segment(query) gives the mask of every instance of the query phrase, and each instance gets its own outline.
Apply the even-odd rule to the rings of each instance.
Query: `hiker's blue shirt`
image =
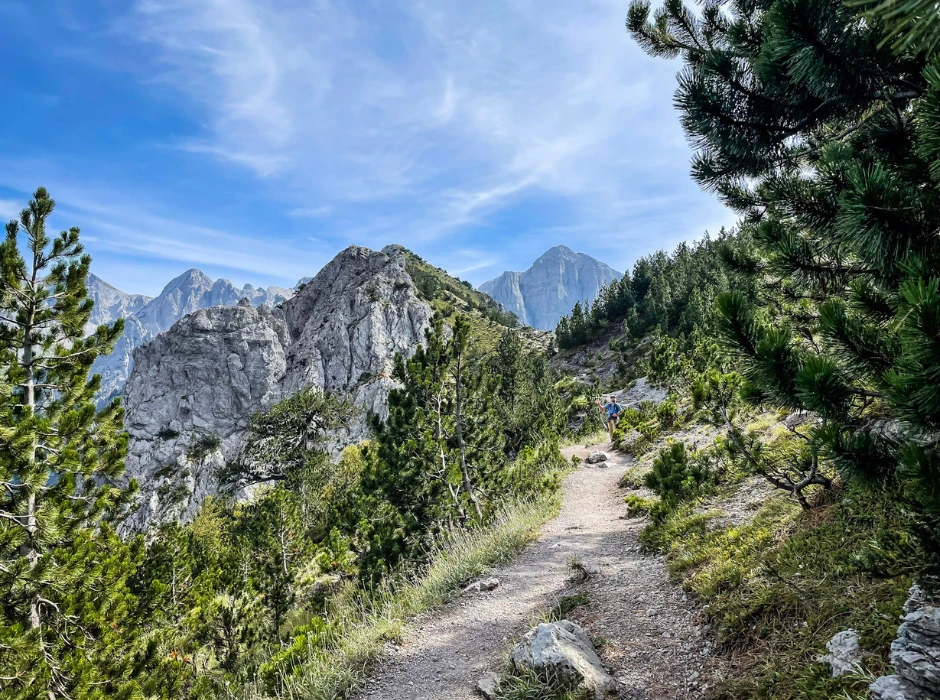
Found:
[[[605,405],[605,409],[607,413],[607,419],[609,420],[613,417],[618,415],[622,409],[620,405],[616,403],[609,403]]]

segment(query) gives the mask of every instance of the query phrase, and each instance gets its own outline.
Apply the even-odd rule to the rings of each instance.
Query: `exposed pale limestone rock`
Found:
[[[591,692],[599,700],[617,691],[617,681],[605,671],[588,636],[580,626],[567,620],[540,624],[525,635],[522,641],[513,648],[510,659],[517,670],[527,669],[534,671],[547,680],[557,683],[560,687],[577,688]]]
[[[219,492],[218,469],[238,454],[250,416],[308,385],[347,395],[363,410],[346,434],[335,436],[335,448],[367,436],[367,414],[386,415],[394,354],[412,355],[430,324],[431,308],[419,298],[405,267],[404,257],[392,249],[389,254],[353,246],[341,252],[293,298],[274,311],[264,306],[254,309],[246,299],[236,306],[200,309],[134,352],[135,365],[125,390],[126,426],[131,437],[126,473],[141,482],[141,507],[127,522],[131,529],[144,529],[158,521],[192,518],[205,496]]]
[[[862,658],[859,644],[860,638],[857,630],[851,629],[837,633],[825,644],[829,653],[819,657],[819,662],[829,664],[832,676],[837,677],[859,670]]]
[[[916,585],[911,588],[909,599],[905,606],[905,617],[898,631],[898,636],[892,644],[890,659],[896,674],[879,678],[870,687],[873,700],[940,700],[940,607],[935,600]]]
[[[585,254],[575,252],[564,246],[557,246],[549,250],[537,259],[526,272],[505,272],[500,276],[481,285],[479,289],[501,303],[507,310],[516,314],[525,326],[554,331],[562,315],[569,315],[576,302],[594,301],[604,284],[621,278],[622,274],[603,263]]]
[[[294,291],[278,287],[256,288],[251,285],[238,289],[230,281],[223,279],[214,281],[198,269],[190,269],[169,282],[158,296],[152,299],[141,295],[125,294],[91,274],[88,280],[89,297],[96,303],[85,333],[91,333],[97,325],[113,323],[118,318],[125,318],[125,330],[111,354],[97,358],[91,371],[101,375],[102,383],[99,398],[104,400],[121,393],[133,367],[133,353],[135,349],[168,329],[181,318],[200,309],[218,306],[232,306],[245,298],[254,306],[265,304],[273,306],[291,297]]]

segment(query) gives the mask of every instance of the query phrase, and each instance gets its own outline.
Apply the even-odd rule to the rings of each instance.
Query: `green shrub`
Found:
[[[215,451],[220,447],[222,442],[221,438],[217,435],[209,433],[204,435],[194,436],[187,451],[187,457],[192,461],[200,461],[206,458],[210,454]]]
[[[590,405],[587,396],[579,395],[572,398],[570,405],[570,410],[575,411],[584,411],[589,409]]]
[[[519,453],[514,461],[504,473],[503,477],[508,490],[519,498],[536,498],[545,494],[554,493],[559,489],[562,477],[569,467],[558,449],[557,440],[543,440],[533,447],[525,446]]]
[[[644,420],[644,414],[632,407],[626,407],[621,411],[619,420],[618,421],[618,427],[624,430],[627,429],[634,428]]]
[[[614,443],[617,448],[639,457],[646,453],[660,436],[659,423],[655,420],[641,422],[632,427],[629,423],[623,426],[619,426],[614,436]]]
[[[652,499],[641,497],[634,494],[630,494],[625,497],[625,502],[627,506],[626,515],[628,518],[632,518],[648,514],[657,502]]]
[[[712,482],[714,477],[706,459],[696,452],[688,453],[684,443],[675,442],[660,451],[658,456],[653,460],[652,468],[644,478],[645,485],[659,495],[663,504],[674,505],[681,501],[697,497],[702,493],[703,487]]]
[[[667,430],[675,427],[679,415],[678,408],[675,402],[671,400],[665,400],[656,407],[655,412],[656,417],[663,430]]]

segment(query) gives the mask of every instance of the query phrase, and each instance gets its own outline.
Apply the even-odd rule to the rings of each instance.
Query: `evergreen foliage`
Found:
[[[724,254],[726,265],[759,283],[758,305],[739,292],[727,291],[718,300],[721,335],[746,380],[743,395],[751,400],[820,417],[807,434],[815,459],[825,460],[845,476],[877,481],[901,478],[907,493],[927,512],[940,514],[940,441],[937,392],[940,244],[940,171],[937,167],[940,143],[940,70],[930,37],[935,22],[904,24],[923,28],[892,47],[898,30],[891,17],[907,22],[920,11],[911,4],[892,8],[801,0],[776,0],[707,5],[698,17],[677,0],[671,0],[653,14],[647,2],[633,2],[627,24],[634,37],[651,55],[683,58],[676,101],[684,127],[696,150],[692,176],[742,215],[740,229],[750,242]],[[858,13],[874,9],[864,20]]]
[[[527,485],[513,480],[510,458],[526,447],[534,448],[546,441],[554,446],[562,418],[561,403],[551,388],[554,382],[543,359],[526,357],[515,331],[507,329],[496,352],[486,361],[473,366],[467,363],[467,320],[459,316],[449,339],[440,316],[436,316],[423,345],[409,361],[398,357],[394,375],[404,388],[390,392],[388,420],[374,425],[375,438],[362,488],[376,503],[368,511],[382,514],[369,524],[371,543],[365,566],[378,572],[389,568],[410,555],[443,527],[483,519]],[[541,469],[548,472],[558,468],[558,461],[547,460]],[[539,480],[538,475],[528,474],[526,481]]]
[[[164,525],[157,533],[134,577],[133,590],[139,599],[138,612],[158,647],[166,650],[182,672],[176,684],[177,697],[216,697],[226,689],[256,682],[267,693],[289,685],[305,660],[340,645],[352,602],[424,566],[441,541],[470,528],[495,526],[511,504],[521,499],[537,500],[557,490],[564,463],[557,448],[557,429],[563,418],[560,400],[550,397],[512,421],[501,421],[543,391],[551,392],[555,379],[544,360],[525,352],[515,330],[507,329],[497,351],[478,359],[468,352],[469,321],[458,314],[451,329],[439,314],[413,358],[396,357],[394,376],[401,386],[390,393],[388,419],[373,419],[374,440],[347,448],[335,465],[326,450],[330,433],[348,422],[354,411],[344,399],[305,388],[251,420],[241,457],[227,467],[226,478],[233,487],[253,486],[251,502],[208,498],[193,523]]]
[[[459,306],[464,314],[478,315],[500,326],[511,328],[520,327],[519,319],[512,313],[504,310],[502,305],[484,293],[474,290],[470,283],[453,278],[445,271],[432,265],[419,256],[409,250],[401,248],[406,260],[406,268],[421,296],[430,303],[436,302],[455,303]]]
[[[0,486],[0,662],[0,688],[5,698],[132,697],[141,692],[141,672],[148,652],[124,641],[135,633],[134,600],[126,583],[141,558],[140,541],[122,544],[107,521],[124,505],[128,492],[113,485],[122,472],[127,439],[122,426],[123,411],[117,400],[96,411],[94,399],[100,379],[87,376],[94,359],[110,351],[123,329],[121,322],[82,337],[92,309],[85,285],[91,258],[84,254],[77,227],[51,236],[46,223],[56,204],[41,187],[17,219],[7,224],[5,241],[0,246]]]
[[[722,230],[715,239],[707,235],[695,243],[681,243],[671,255],[661,251],[637,261],[631,274],[604,286],[593,303],[577,303],[569,316],[562,317],[556,329],[558,347],[564,349],[588,343],[610,332],[626,332],[633,338],[641,338],[654,331],[669,335],[688,335],[696,328],[707,324],[715,298],[719,293],[733,288],[749,290],[752,286],[734,270],[720,265],[720,257],[726,245],[732,243],[738,245],[737,236]]]
[[[463,546],[472,561],[448,561],[447,580],[432,580],[434,605],[467,575],[515,550],[531,536],[530,520],[544,515],[565,465],[556,445],[565,417],[546,358],[532,354],[496,303],[415,258],[408,262],[421,283],[463,303],[468,314],[451,313],[452,328],[438,315],[425,343],[411,359],[397,357],[389,420],[374,422],[376,440],[347,448],[335,461],[327,443],[357,411],[345,400],[307,387],[251,419],[243,450],[221,475],[232,490],[251,488],[252,499],[208,498],[190,524],[168,523],[151,533],[146,548],[142,536],[122,540],[114,529],[136,486],[118,488],[127,441],[119,399],[96,411],[94,399],[100,380],[88,374],[95,359],[112,348],[123,328],[121,321],[82,337],[93,307],[85,287],[90,263],[73,228],[53,238],[45,231],[54,203],[41,188],[0,245],[0,526],[0,693],[5,698],[211,698],[229,696],[250,685],[267,693],[285,687],[307,656],[334,648],[350,623],[352,603],[404,575],[421,570],[445,540]],[[473,318],[502,332],[493,352],[470,347]],[[220,447],[218,435],[195,436],[188,455],[197,461]],[[482,547],[460,534],[473,528]],[[411,600],[417,610],[433,602]]]

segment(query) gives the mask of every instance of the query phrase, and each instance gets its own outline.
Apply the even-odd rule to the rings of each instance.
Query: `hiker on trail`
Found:
[[[596,404],[606,412],[606,421],[610,442],[613,443],[613,434],[616,423],[623,408],[616,402],[616,395],[610,395],[608,404],[602,404],[599,400]]]

